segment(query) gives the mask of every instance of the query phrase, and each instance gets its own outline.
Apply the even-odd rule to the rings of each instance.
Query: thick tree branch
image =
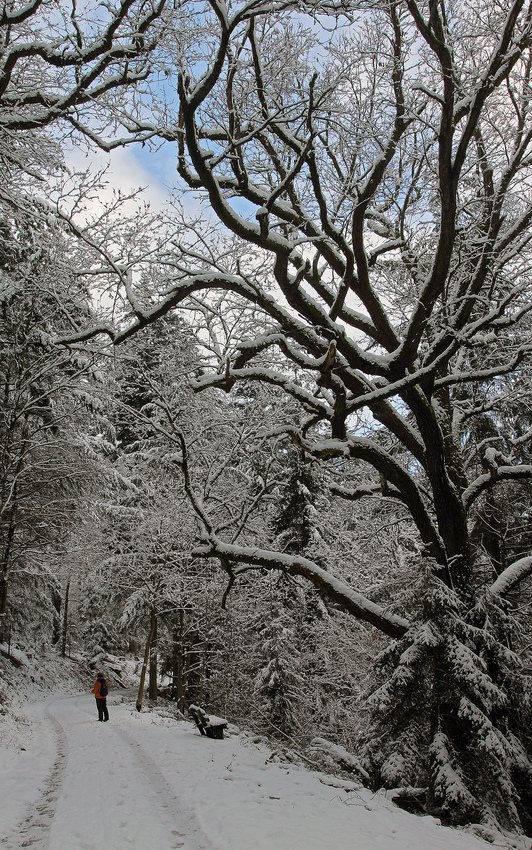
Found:
[[[532,465],[527,465],[523,464],[518,466],[499,466],[477,477],[464,491],[462,495],[462,500],[465,508],[468,512],[472,505],[484,491],[492,488],[501,481],[512,480],[520,480],[532,478]]]
[[[497,595],[504,596],[518,584],[526,578],[532,573],[532,556],[527,556],[516,561],[506,568],[498,577],[494,583],[490,587],[491,592]]]
[[[295,575],[299,575],[307,579],[330,599],[342,606],[348,612],[374,626],[384,633],[395,638],[403,637],[410,625],[408,621],[387,611],[364,597],[307,558],[252,547],[238,546],[226,543],[212,536],[208,542],[193,549],[194,557],[226,559],[236,564],[250,565],[266,569],[283,571]]]

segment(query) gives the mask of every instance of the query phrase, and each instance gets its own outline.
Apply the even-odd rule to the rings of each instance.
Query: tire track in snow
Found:
[[[8,836],[0,842],[3,850],[18,850],[22,848],[31,847],[35,850],[44,850],[48,849],[50,831],[61,789],[68,752],[68,743],[64,728],[51,712],[51,704],[45,707],[45,716],[50,723],[55,733],[57,743],[56,747],[57,755],[51,770],[45,781],[44,787],[39,798],[28,807],[26,816]]]
[[[176,796],[157,764],[151,757],[145,748],[122,728],[113,727],[112,731],[117,735],[134,751],[136,760],[149,781],[149,788],[155,792],[157,804],[166,811],[176,827],[172,832],[176,837],[175,848],[182,848],[182,850],[212,850],[202,833],[193,813],[185,808]]]
[[[87,698],[79,696],[55,700],[45,706],[45,716],[54,731],[56,740],[56,758],[38,799],[28,806],[25,818],[0,842],[0,850],[21,850],[26,847],[36,850],[69,850],[65,841],[73,848],[95,848],[101,843],[84,828],[78,831],[78,824],[71,826],[73,813],[70,807],[79,802],[79,797],[72,793],[73,783],[79,773],[80,760],[86,757],[88,739],[92,753],[97,751],[105,741],[105,751],[120,757],[123,767],[122,782],[112,781],[103,793],[107,795],[105,802],[114,806],[116,832],[108,850],[121,850],[136,847],[140,836],[132,837],[131,830],[126,833],[128,817],[124,809],[129,808],[129,818],[135,811],[141,817],[139,808],[143,809],[145,819],[148,813],[142,803],[149,801],[149,822],[157,823],[168,837],[164,842],[159,844],[160,850],[213,850],[203,835],[192,811],[183,805],[176,792],[166,779],[156,762],[143,745],[123,728],[123,722],[106,724],[104,728],[94,729],[98,724],[92,720],[93,712],[88,710]],[[93,791],[86,787],[86,803],[96,800]],[[134,789],[144,787],[144,800],[140,802]],[[80,720],[84,716],[92,721]],[[105,733],[102,741],[100,731]],[[128,788],[134,776],[132,787]]]

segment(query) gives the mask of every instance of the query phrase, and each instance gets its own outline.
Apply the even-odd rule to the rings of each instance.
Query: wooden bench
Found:
[[[196,705],[190,705],[188,710],[191,715],[201,734],[213,739],[223,739],[224,735],[224,730],[228,724],[226,720],[213,715],[209,715],[200,707]]]

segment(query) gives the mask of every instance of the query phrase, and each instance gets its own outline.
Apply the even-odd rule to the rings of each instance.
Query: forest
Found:
[[[97,663],[116,656],[138,658],[146,703],[165,689],[181,711],[192,702],[304,749],[317,738],[347,749],[368,787],[424,789],[425,809],[450,824],[485,822],[532,835],[532,532],[532,2],[509,0],[122,0],[99,5],[73,0],[13,0],[3,5],[0,32],[0,645],[4,661],[13,645],[36,658],[51,652]],[[171,154],[175,173],[164,204],[154,209],[139,191],[110,186],[105,171],[73,167],[73,152],[111,156],[127,147],[144,160]]]

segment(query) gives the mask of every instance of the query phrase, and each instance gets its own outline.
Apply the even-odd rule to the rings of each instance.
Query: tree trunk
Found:
[[[460,483],[455,472],[451,447],[447,445],[441,426],[436,417],[432,400],[420,391],[409,390],[404,396],[410,405],[425,445],[426,472],[434,495],[434,507],[438,528],[444,547],[444,562],[436,555],[436,560],[443,571],[436,572],[450,587],[454,587],[464,599],[470,599],[472,591],[471,584],[471,576],[472,564],[469,533],[466,512],[460,496]],[[444,400],[440,398],[440,406],[444,408]]]
[[[61,593],[54,588],[52,590],[53,620],[52,645],[55,646],[60,642],[62,634],[61,621],[61,610],[62,604]]]
[[[61,655],[62,658],[65,658],[66,654],[67,635],[68,627],[68,608],[69,600],[70,578],[69,578],[66,585],[65,594],[63,613],[62,632]]]
[[[181,608],[179,612],[179,618],[178,627],[174,629],[173,640],[172,696],[176,699],[178,710],[183,712],[185,700],[185,691],[186,685],[185,681],[183,657],[184,645],[184,612]]]
[[[7,604],[8,582],[8,572],[3,570],[0,576],[0,641],[3,641],[4,637],[5,627],[7,619]]]
[[[192,702],[201,703],[203,694],[202,681],[202,658],[201,649],[202,641],[198,631],[191,634],[191,644],[186,654],[187,658],[186,668],[187,690],[188,699]]]
[[[157,700],[157,665],[158,660],[157,643],[157,616],[154,608],[151,613],[152,623],[152,638],[149,655],[149,699],[155,701]]]
[[[155,609],[152,608],[150,620],[150,627],[146,643],[140,679],[136,706],[136,710],[140,712],[142,708],[142,704],[146,672],[150,656],[150,650],[156,626],[156,618]]]
[[[9,524],[2,553],[0,571],[0,642],[3,638],[7,616],[7,608],[8,590],[12,547],[15,531],[17,509],[16,492],[16,483],[14,489],[14,501],[10,513]]]

